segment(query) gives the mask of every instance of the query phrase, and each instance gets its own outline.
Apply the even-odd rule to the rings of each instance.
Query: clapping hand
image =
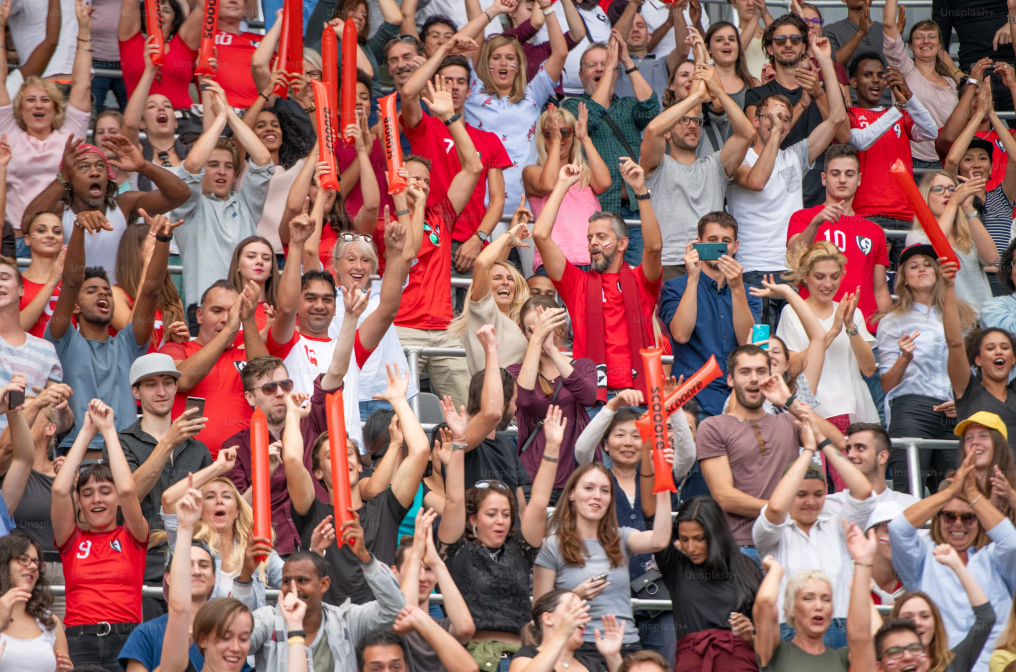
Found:
[[[388,401],[389,403],[406,398],[408,387],[408,369],[404,376],[400,376],[399,368],[397,364],[385,364],[387,383],[387,389],[382,393],[373,395],[373,399]]]
[[[623,644],[625,624],[624,620],[619,621],[613,614],[606,614],[601,617],[601,621],[603,628],[603,632],[602,637],[600,629],[594,629],[595,644],[598,651],[604,658],[609,660],[612,657],[619,657]]]

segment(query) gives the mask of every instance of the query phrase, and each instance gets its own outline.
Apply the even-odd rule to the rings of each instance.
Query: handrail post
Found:
[[[916,442],[909,442],[906,448],[906,455],[910,493],[920,499],[923,495],[923,481],[921,477],[920,462],[920,453]]]
[[[412,411],[416,417],[420,417],[420,387],[419,356],[419,350],[415,348],[406,348],[407,361],[409,368],[410,374],[415,382],[418,393],[409,401]]]

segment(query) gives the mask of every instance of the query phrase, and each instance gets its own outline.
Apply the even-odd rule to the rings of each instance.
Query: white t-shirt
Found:
[[[106,270],[111,287],[116,285],[116,258],[120,241],[127,228],[127,219],[118,205],[116,208],[107,208],[105,214],[112,227],[112,231],[100,230],[93,236],[85,236],[84,246],[87,266],[101,266]],[[70,208],[65,207],[62,218],[64,231],[73,231],[75,214]]]
[[[808,142],[806,138],[785,149],[779,150],[771,176],[762,191],[755,191],[741,187],[732,181],[727,190],[727,203],[729,212],[737,220],[739,245],[737,259],[745,271],[773,271],[786,269],[787,231],[791,216],[803,207],[802,183],[804,175],[811,166],[809,159]],[[750,147],[741,165],[754,166],[760,156]]]
[[[653,32],[669,18],[672,5],[658,0],[646,0],[641,7],[640,12],[645,20],[650,31]],[[659,59],[666,58],[676,48],[676,39],[672,26],[659,43],[653,54]],[[710,29],[710,23],[707,13],[703,10],[701,18],[701,26],[704,32]],[[686,7],[684,14],[686,25],[692,25],[690,10]]]
[[[22,66],[38,45],[44,40],[48,5],[47,0],[13,0],[9,25]],[[75,10],[75,0],[60,0],[61,8],[61,29],[57,48],[43,74],[47,77],[56,74],[71,74],[77,46],[77,22]]]
[[[607,15],[601,6],[597,5],[591,9],[578,8],[578,12],[583,20],[586,27],[587,35],[576,47],[569,52],[562,75],[562,85],[565,95],[580,95],[584,93],[582,83],[579,78],[579,70],[583,53],[593,42],[607,43],[611,35],[611,24]]]
[[[821,377],[815,393],[820,403],[814,410],[824,418],[849,414],[851,422],[879,422],[879,417],[868,388],[863,378],[844,327],[826,350]],[[783,309],[776,335],[785,341],[788,349],[794,352],[802,352],[807,349],[809,340],[798,316],[791,306],[787,305]],[[867,330],[863,316],[859,309],[855,308],[853,320],[862,339],[872,347],[876,344],[876,340]],[[818,320],[825,332],[832,327],[838,302],[833,302],[833,311],[828,318]]]

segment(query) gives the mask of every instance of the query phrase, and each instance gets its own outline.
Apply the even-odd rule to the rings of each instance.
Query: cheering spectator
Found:
[[[1016,240],[1001,253],[995,276],[999,287],[1004,291],[1004,295],[991,298],[984,302],[981,306],[980,324],[985,328],[999,328],[1011,332],[1016,332],[1016,281],[1014,281],[1013,272],[1016,268],[1013,257],[1016,252]]]
[[[102,143],[107,136],[122,135],[125,129],[123,115],[117,110],[108,109],[103,111],[96,116],[91,129],[92,139],[102,151],[102,155],[109,161],[109,165],[113,172],[113,181],[118,189],[118,194],[136,187],[139,178],[138,174],[122,168],[118,163],[116,153]]]
[[[942,45],[947,49],[952,42],[954,28],[959,46],[958,55],[959,65],[964,71],[971,72],[971,78],[981,81],[973,72],[976,63],[983,61],[1013,63],[1014,53],[1011,44],[1011,29],[1006,20],[1006,5],[999,0],[984,0],[973,7],[978,11],[970,13],[971,6],[955,0],[946,0],[933,7],[932,20],[936,23],[942,34]],[[1008,110],[1012,101],[1001,102]],[[961,9],[967,9],[968,13],[961,13]],[[1009,9],[1010,16],[1014,9]]]
[[[139,12],[133,0],[124,0],[121,7],[117,31],[121,68],[127,94],[132,97],[139,88],[144,90],[142,100],[150,95],[159,96],[168,101],[172,109],[189,110],[192,103],[188,88],[193,77],[195,61],[205,14],[202,5],[192,7],[185,15],[178,0],[166,0],[158,5],[161,12],[162,39],[165,46],[165,66],[153,66],[149,60],[154,43],[154,36],[141,33],[145,24],[143,11]],[[128,101],[125,116],[131,105]]]
[[[786,269],[781,261],[786,256],[784,241],[787,224],[795,212],[803,208],[802,191],[804,176],[833,140],[839,125],[846,119],[842,98],[838,95],[828,41],[819,37],[813,41],[827,88],[830,92],[828,117],[814,128],[805,139],[781,149],[793,126],[793,106],[783,94],[772,94],[760,99],[755,108],[753,124],[757,131],[754,143],[733,175],[733,182],[728,193],[728,206],[730,213],[740,223],[742,250],[738,261],[747,272],[745,282],[758,286],[767,274],[778,274]],[[769,300],[761,320],[775,329],[778,322],[782,300]]]
[[[833,300],[849,277],[844,273],[848,258],[831,242],[821,241],[810,246],[793,249],[787,256],[790,269],[785,276],[792,284],[809,290],[805,301],[825,333],[826,348],[821,380],[814,392],[820,403],[815,412],[828,419],[842,431],[853,421],[878,422],[878,412],[862,376],[875,375],[877,362],[872,350],[876,341],[866,327],[863,315],[858,307],[860,289],[843,294],[840,302]],[[782,312],[777,334],[786,344],[788,357],[793,358],[808,349],[810,340],[793,306],[787,305]]]
[[[822,640],[827,647],[837,649],[847,645],[844,602],[849,602],[852,574],[845,544],[845,527],[838,518],[862,526],[868,519],[875,504],[870,484],[860,471],[816,429],[815,425],[805,420],[800,429],[802,447],[799,457],[789,467],[753,525],[752,534],[758,553],[775,559],[794,576],[811,571],[823,571],[831,582],[833,613]],[[837,518],[819,519],[825,501],[826,485],[818,456],[818,451],[850,489]],[[778,600],[777,606],[781,616],[781,638],[789,642],[802,625],[786,617],[794,609],[786,609],[782,600]]]
[[[977,316],[983,303],[991,298],[991,291],[984,267],[996,265],[998,254],[994,241],[982,222],[974,205],[977,192],[982,192],[986,181],[984,177],[968,179],[961,184],[954,174],[944,170],[926,172],[918,186],[938,224],[940,229],[948,240],[961,265],[956,277],[956,296],[967,303]],[[921,222],[915,218],[913,231],[907,235],[907,245],[930,242]]]
[[[791,218],[787,233],[787,250],[810,246],[819,241],[831,243],[846,257],[841,266],[845,263],[846,273],[842,274],[838,290],[825,300],[841,301],[847,293],[857,293],[857,306],[865,319],[869,333],[876,330],[871,316],[878,310],[889,306],[892,301],[886,278],[889,259],[885,233],[880,226],[855,214],[852,208],[852,202],[861,180],[860,164],[856,151],[848,145],[835,145],[826,151],[822,175],[826,193],[825,202],[796,212]],[[811,292],[801,288],[801,295],[807,299]]]
[[[882,22],[872,21],[870,5],[864,0],[848,0],[846,3],[848,11],[847,18],[823,26],[823,35],[830,41],[835,59],[843,65],[849,64],[857,52],[875,52],[882,58],[884,33]],[[883,102],[887,105],[892,101],[888,98]],[[896,17],[886,14],[891,20]]]
[[[471,199],[483,168],[482,162],[460,116],[454,114],[454,100],[451,92],[452,86],[437,78],[436,84],[427,83],[429,111],[447,124],[462,169],[455,175],[447,189],[434,193],[444,195],[425,210],[425,223],[420,226],[414,218],[414,241],[418,263],[410,268],[409,276],[395,321],[400,342],[407,348],[459,347],[458,343],[448,328],[452,320],[451,294],[442,289],[434,296],[433,290],[450,286],[452,227]],[[460,405],[467,397],[466,383],[467,367],[461,357],[420,357],[419,366],[430,372],[432,384],[441,396],[451,396]],[[412,187],[408,192],[410,209],[427,200],[431,191],[430,178],[431,160],[413,154],[405,160]]]
[[[906,248],[902,255],[894,290],[899,298],[888,308],[878,312],[879,367],[882,387],[886,394],[885,413],[890,437],[921,437],[935,439],[950,439],[955,417],[951,379],[944,364],[949,358],[949,349],[944,327],[947,281],[936,259],[937,254],[931,245],[915,244]],[[947,470],[956,466],[955,458],[949,451],[921,450],[921,484],[930,479],[931,490],[936,491]],[[894,449],[889,459],[894,491],[905,492],[910,488],[905,449]],[[959,336],[976,325],[976,318],[970,307],[959,301],[957,316],[961,320]]]
[[[1011,210],[1016,199],[1016,172],[1004,172],[1000,180],[992,159],[999,150],[996,143],[1002,147],[1004,156],[1016,156],[1016,141],[994,111],[989,87],[985,86],[980,91],[975,109],[969,121],[952,146],[943,162],[943,167],[948,171],[963,178],[967,181],[975,180],[979,190],[975,192],[973,208],[964,208],[964,214],[967,218],[976,217],[981,221],[995,243],[997,250],[1003,250],[1008,247],[1012,236]],[[991,141],[977,137],[976,133],[981,123],[985,118],[989,119],[998,139]]]
[[[371,553],[381,560],[395,564],[399,525],[411,507],[430,457],[428,440],[405,399],[407,379],[388,369],[388,390],[383,397],[395,408],[407,447],[407,454],[391,480],[391,486],[364,502],[356,485],[362,470],[358,447],[350,441],[346,449],[351,495],[351,510],[365,531],[363,542]],[[311,547],[318,527],[328,530],[336,516],[333,508],[335,484],[332,479],[331,459],[342,459],[340,454],[332,455],[327,433],[322,433],[310,448],[313,470],[308,470],[304,464],[306,451],[299,433],[299,421],[311,412],[310,405],[301,409],[299,404],[306,395],[287,396],[287,428],[283,435],[283,461],[291,508],[291,516],[304,547]],[[329,546],[323,555],[331,583],[327,592],[330,604],[340,604],[349,597],[357,604],[365,604],[376,597],[353,548]],[[350,334],[342,334],[335,356],[348,355],[348,347],[342,344],[343,337],[351,341]],[[327,499],[315,496],[315,481],[322,482],[327,492]],[[337,533],[343,535],[348,531],[339,529]]]
[[[221,275],[238,243],[249,236],[256,235],[256,224],[260,220],[274,168],[269,150],[227,104],[222,89],[214,82],[208,84],[207,97],[210,103],[205,113],[211,115],[210,125],[194,144],[184,161],[173,170],[190,187],[190,198],[170,215],[186,221],[176,236],[185,271],[183,275],[189,322],[197,307],[196,303]],[[250,157],[240,188],[233,190],[241,169],[239,154],[235,142],[243,145]],[[219,137],[228,122],[234,134],[234,141]],[[226,13],[228,4],[238,5],[241,0],[224,0],[219,14]],[[228,34],[220,27],[218,35]],[[220,68],[223,64],[223,56],[220,52]],[[192,333],[196,331],[191,321]]]
[[[714,660],[714,665],[733,672],[746,672],[758,670],[753,650],[754,628],[749,617],[762,579],[760,568],[740,552],[718,504],[709,496],[697,496],[684,501],[674,521],[674,542],[654,555],[673,604],[672,616],[677,635],[677,655],[679,672],[699,672],[707,659]]]
[[[943,42],[940,27],[933,21],[927,19],[914,23],[905,47],[902,32],[894,21],[883,23],[883,54],[888,64],[902,74],[908,89],[912,91],[934,122],[936,132],[943,127],[957,104],[957,88],[962,82],[964,75],[948,53],[948,44]],[[911,139],[911,148],[915,168],[940,168],[940,158],[935,149],[935,137],[921,141]],[[886,0],[883,15],[891,17],[906,10],[898,5],[898,0]],[[912,58],[906,54],[907,45],[913,54]]]
[[[70,94],[67,99],[54,82],[33,76],[28,77],[12,99],[7,87],[8,69],[5,58],[0,67],[0,134],[6,134],[13,155],[5,177],[7,193],[5,219],[13,228],[18,239],[16,254],[19,258],[28,256],[22,232],[26,207],[51,181],[53,175],[59,171],[66,144],[75,138],[83,138],[87,135],[91,106],[90,73],[92,62],[89,44],[91,32],[91,7],[80,0],[76,0],[75,9],[78,24],[77,35],[78,40],[72,73]],[[6,16],[0,19],[0,29],[6,26]]]
[[[146,280],[151,266],[156,240],[156,233],[165,220],[164,216],[151,217],[149,222],[136,224],[128,227],[120,241],[116,259],[117,283],[112,288],[114,306],[111,327],[118,331],[124,329],[132,321],[136,296]],[[186,316],[180,296],[172,276],[167,273],[164,278],[154,317],[154,325],[149,352],[155,352],[167,342],[181,343],[190,338]]]
[[[24,291],[20,298],[20,323],[23,330],[35,337],[42,338],[53,313],[59,293],[66,253],[64,228],[60,216],[49,212],[38,212],[23,228],[25,246],[30,255],[31,263],[20,275]],[[7,146],[0,142],[0,149]],[[6,190],[6,183],[0,189]]]
[[[686,55],[688,47],[681,39],[679,48],[676,41],[674,50],[664,58],[649,55],[649,46],[651,35],[646,19],[639,12],[642,3],[629,1],[619,18],[613,22],[613,27],[617,34],[620,57],[616,76],[615,91],[618,98],[634,97],[641,101],[646,97],[641,85],[636,93],[636,83],[631,77],[629,71],[633,68],[641,75],[645,83],[656,95],[658,105],[668,85],[668,75]],[[608,69],[604,75],[614,75],[612,71]],[[624,51],[620,50],[620,44],[624,44]]]
[[[979,411],[956,426],[955,435],[960,437],[960,450],[958,458],[962,461],[971,452],[976,454],[972,477],[983,496],[992,498],[994,506],[1010,519],[1016,517],[1016,492],[1013,487],[1013,483],[1016,479],[1016,464],[1013,463],[1012,452],[1008,450],[1006,426],[996,414],[983,411]]]
[[[606,191],[612,182],[610,173],[588,132],[589,111],[586,103],[579,103],[577,119],[569,110],[550,105],[537,124],[536,146],[538,154],[536,164],[524,168],[522,175],[525,192],[536,218],[540,215],[555,185],[562,165],[572,163],[582,168],[582,180],[574,185],[566,194],[552,230],[552,238],[564,254],[568,261],[581,270],[588,270],[590,259],[585,237],[588,227],[589,218],[601,210],[598,196]],[[538,250],[534,255],[533,270],[536,275],[546,275],[541,255]]]
[[[942,316],[945,338],[948,349],[947,369],[955,402],[956,418],[962,421],[983,410],[998,415],[1007,426],[1010,445],[1016,445],[1016,396],[1009,393],[1016,389],[1016,383],[1009,382],[1010,373],[1015,363],[1016,337],[1000,328],[988,328],[964,333],[964,325],[971,324],[969,308],[956,297],[955,286],[956,264],[939,257],[940,270],[945,286]],[[971,373],[976,368],[978,375]]]
[[[263,36],[248,32],[241,32],[241,26],[245,18],[245,0],[220,0],[215,40],[216,74],[213,79],[221,88],[220,92],[232,107],[239,109],[249,108],[258,96],[258,89],[253,79],[251,65],[253,55]],[[200,46],[201,30],[192,32],[187,30],[180,36],[185,46],[196,54]],[[199,7],[194,9],[203,13]],[[193,63],[193,55],[189,59]],[[217,116],[213,109],[213,116]]]
[[[149,527],[142,511],[133,479],[114,426],[114,410],[94,397],[81,413],[80,430],[53,485],[52,517],[54,525],[54,541],[65,567],[67,614],[64,621],[71,660],[77,665],[92,663],[111,669],[118,665],[116,656],[130,633],[142,620],[141,594]],[[102,434],[110,464],[97,463],[78,471],[85,453],[96,434]],[[78,525],[78,514],[88,527],[87,532]],[[118,524],[118,513],[123,515],[124,524]],[[80,508],[76,510],[72,487]]]
[[[532,640],[513,654],[509,668],[515,672],[549,672],[559,665],[568,669],[575,664],[577,672],[616,672],[621,665],[625,624],[607,613],[601,617],[603,632],[592,623],[589,603],[575,592],[567,589],[554,589],[533,600],[532,621],[526,624],[524,632]],[[583,633],[592,626],[595,633],[595,649],[585,645]]]
[[[729,0],[731,6],[736,12],[738,23],[737,31],[739,47],[739,51],[743,53],[746,66],[750,75],[755,78],[760,78],[765,66],[768,62],[762,43],[764,31],[774,20],[767,7],[752,0]],[[762,25],[758,22],[762,19]]]
[[[813,37],[822,37],[824,21],[819,8],[809,2],[801,3],[796,0],[790,0],[790,13],[795,14],[804,21],[808,28],[808,41]],[[844,101],[851,100],[851,95],[846,67],[834,57],[833,62],[837,80],[843,93]],[[807,52],[808,60],[811,64],[812,73],[819,71],[819,64],[809,44]]]
[[[467,427],[460,415],[445,413],[452,439],[450,456],[446,468],[446,503],[438,532],[441,554],[473,617],[476,633],[469,649],[480,669],[507,672],[507,657],[501,655],[517,651],[521,641],[519,634],[525,624],[530,621],[530,575],[542,542],[547,519],[546,513],[556,472],[556,461],[564,428],[556,414],[549,414],[544,426],[548,439],[540,469],[534,481],[530,499],[520,517],[515,491],[500,480],[481,480],[467,490],[464,457],[468,448]],[[493,361],[496,373],[496,352]],[[489,370],[488,377],[495,378]]]
[[[999,512],[987,498],[981,497],[972,474],[976,457],[972,452],[964,460],[951,480],[944,481],[939,492],[917,502],[889,524],[894,566],[908,591],[921,590],[939,607],[948,641],[961,642],[972,630],[977,618],[972,606],[976,598],[969,598],[964,585],[970,579],[983,589],[995,614],[1008,613],[1012,603],[1014,545],[1016,541],[1016,530],[1008,519]],[[1004,624],[996,620],[986,639],[982,641],[985,651],[979,646],[966,653],[970,660],[978,660],[973,669],[985,670],[992,650]],[[933,561],[946,551],[936,551],[940,544],[951,546],[958,555],[957,561],[965,565],[969,576],[955,571],[945,562]],[[931,538],[918,532],[930,520]]]
[[[57,353],[64,362],[74,362],[74,366],[67,369],[66,383],[75,391],[71,403],[76,425],[63,439],[61,447],[70,447],[82,425],[91,399],[98,398],[110,403],[118,429],[126,429],[136,415],[136,400],[123,382],[129,380],[129,370],[134,361],[147,352],[154,325],[154,316],[167,269],[168,252],[174,224],[165,219],[157,239],[151,262],[152,271],[141,287],[130,326],[110,337],[109,328],[113,313],[112,293],[106,272],[103,268],[85,267],[85,227],[91,232],[101,230],[105,219],[99,212],[82,212],[72,230],[63,272],[62,289],[52,318],[46,328],[45,337],[56,346]],[[101,443],[94,440],[89,450],[100,450]],[[77,330],[72,326],[72,318],[77,318]],[[98,436],[94,431],[89,438]]]
[[[551,238],[551,229],[566,194],[582,177],[582,169],[573,163],[562,166],[557,183],[534,226],[533,235],[550,278],[561,295],[573,319],[574,337],[573,356],[591,359],[597,367],[598,407],[622,390],[638,386],[645,395],[645,376],[640,374],[643,364],[638,352],[640,348],[651,348],[657,342],[652,315],[660,287],[660,256],[662,245],[657,219],[649,200],[642,168],[626,156],[620,172],[638,198],[644,243],[641,263],[632,271],[623,259],[629,243],[629,230],[624,221],[614,212],[595,213],[589,223],[587,245],[592,263],[589,271],[581,272],[569,262]],[[602,295],[603,301],[588,299]]]
[[[731,134],[730,124],[725,112],[721,115],[709,114],[712,109],[711,105],[703,107],[702,130],[698,144],[695,148],[696,158],[700,159],[721,150],[725,141]],[[689,59],[680,63],[671,76],[670,84],[662,100],[662,107],[666,109],[683,100],[688,96],[692,85],[692,80],[696,67],[695,61]],[[717,97],[716,104],[720,102]]]
[[[722,370],[731,351],[747,342],[753,324],[761,313],[761,301],[745,292],[742,266],[733,258],[739,249],[738,223],[729,213],[713,212],[702,217],[698,223],[698,234],[694,241],[687,243],[683,266],[688,274],[666,281],[661,294],[660,318],[668,324],[671,336],[671,349],[676,354],[672,371],[689,378],[715,354]],[[729,389],[724,381],[717,379],[701,390],[696,397],[700,410],[706,417],[721,413],[724,399],[729,396]],[[724,243],[727,251],[716,260],[702,261],[696,248],[699,243]]]
[[[509,365],[508,370],[516,379],[518,392],[516,418],[519,429],[518,439],[522,461],[531,478],[535,478],[543,459],[542,455],[547,438],[545,433],[541,433],[542,420],[555,405],[562,414],[566,428],[551,503],[557,503],[560,488],[564,488],[575,466],[573,445],[589,421],[586,409],[597,402],[597,377],[595,364],[588,358],[569,359],[563,355],[566,312],[548,297],[534,297],[524,304],[520,313],[520,321],[529,340],[529,346],[523,363]]]
[[[263,237],[256,235],[242,240],[233,251],[226,277],[233,285],[237,292],[242,292],[251,283],[252,297],[256,294],[256,307],[254,313],[254,321],[260,332],[270,326],[277,307],[277,300],[280,282],[279,269],[271,243]],[[237,334],[237,346],[243,342],[243,334]]]
[[[392,627],[393,633],[403,637],[404,651],[415,669],[423,669],[428,663],[451,672],[474,672],[479,668],[466,649],[447,631],[421,608],[408,606],[403,608]],[[365,647],[363,669],[377,669],[374,665],[369,666]],[[369,636],[360,641],[370,641]]]
[[[0,492],[0,536],[5,536],[13,531],[15,527],[14,517],[10,514],[17,509],[25,492],[35,458],[35,453],[31,430],[23,413],[24,403],[14,406],[10,406],[11,394],[20,394],[23,400],[27,380],[23,375],[15,373],[0,392],[0,411],[5,414],[8,426],[5,431],[9,438],[10,457],[4,456],[7,467]]]
[[[697,222],[708,213],[722,210],[728,182],[742,162],[755,134],[755,130],[736,104],[726,93],[714,69],[707,65],[696,65],[692,86],[686,97],[657,116],[646,127],[642,143],[641,166],[647,172],[646,185],[651,192],[650,201],[654,210],[668,214],[663,240],[666,253],[662,258],[664,281],[686,273],[679,251],[693,238],[692,233]],[[696,157],[696,150],[701,140],[701,118],[698,110],[713,96],[719,98],[734,132],[719,150],[700,159]],[[705,51],[699,42],[698,50],[701,54]]]
[[[724,89],[738,105],[743,107],[746,90],[759,84],[758,79],[751,74],[740,43],[738,30],[733,24],[723,21],[712,23],[703,39],[708,52],[715,65]],[[714,101],[706,110],[711,116],[724,114],[723,108],[717,109],[718,101]]]
[[[903,491],[889,490],[886,483],[886,465],[891,459],[891,440],[885,429],[879,423],[853,423],[845,429],[846,448],[843,452],[844,457],[849,461],[864,475],[871,487],[873,500],[876,508],[864,529],[869,529],[874,526],[873,519],[881,515],[876,507],[884,503],[891,503],[905,508],[916,502],[916,497]],[[840,509],[849,502],[849,494],[847,490],[826,495],[822,515],[838,519]],[[906,484],[906,477],[901,479]]]
[[[426,83],[436,75],[444,79],[444,90],[451,94],[452,113],[463,115],[469,92],[470,69],[468,60],[463,54],[476,47],[468,38],[459,35],[440,46],[428,60],[415,71],[403,87],[402,110],[403,129],[413,153],[431,158],[431,189],[436,193],[446,192],[463,165],[456,152],[448,152],[448,144],[453,138],[450,128],[438,123],[440,114],[430,107],[431,114],[424,114],[419,96],[426,89]],[[483,172],[452,230],[452,256],[456,277],[462,277],[471,272],[475,261],[506,211],[504,171],[512,168],[512,162],[496,133],[475,128],[469,123],[463,123],[480,158]]]
[[[523,203],[515,212],[510,229],[486,246],[476,259],[473,267],[472,278],[463,312],[453,322],[450,328],[464,340],[467,365],[471,375],[484,366],[485,352],[475,334],[483,325],[492,325],[499,342],[499,364],[504,367],[521,362],[525,356],[528,345],[525,335],[519,327],[520,310],[531,296],[523,274],[511,263],[503,259],[512,248],[529,246],[525,239],[531,236],[527,224],[533,216]]]

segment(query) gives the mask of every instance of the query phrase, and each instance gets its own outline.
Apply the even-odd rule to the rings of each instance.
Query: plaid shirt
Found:
[[[603,211],[620,213],[622,184],[628,189],[629,208],[637,209],[634,192],[624,184],[619,168],[619,157],[630,155],[608,124],[602,120],[607,114],[620,130],[632,151],[631,158],[637,163],[640,157],[641,133],[660,110],[660,103],[656,93],[642,102],[631,96],[622,98],[613,95],[609,111],[593,100],[586,92],[581,96],[567,98],[562,106],[578,118],[578,104],[583,101],[588,109],[588,133],[598,152],[610,171],[612,182],[611,187],[598,197]]]

